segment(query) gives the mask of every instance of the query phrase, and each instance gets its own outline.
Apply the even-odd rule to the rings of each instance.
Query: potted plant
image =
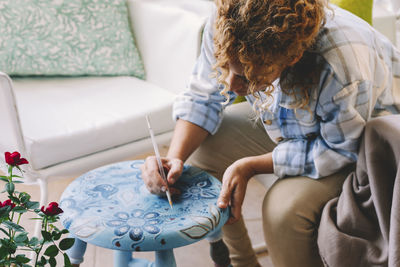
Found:
[[[62,252],[64,259],[64,266],[72,266],[68,256],[64,251],[70,248],[74,242],[74,238],[60,238],[69,231],[65,229],[59,229],[53,224],[59,220],[59,214],[63,212],[56,202],[52,202],[46,207],[42,206],[39,210],[39,203],[31,200],[31,196],[25,192],[19,192],[15,190],[15,183],[22,183],[23,175],[20,165],[30,163],[24,158],[22,158],[19,152],[5,152],[5,161],[8,168],[8,174],[4,176],[0,176],[0,179],[5,182],[5,186],[0,195],[0,266],[44,266],[48,265],[52,266],[56,266],[57,262],[55,257]],[[29,213],[36,215],[32,219],[41,220],[41,237],[30,237],[29,234],[20,224],[22,215]],[[26,256],[26,252],[30,252],[33,257],[31,259]],[[20,175],[16,175],[15,171],[18,171]]]

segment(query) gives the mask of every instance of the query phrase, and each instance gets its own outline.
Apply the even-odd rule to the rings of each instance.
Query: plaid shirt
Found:
[[[260,117],[269,136],[277,145],[273,152],[274,173],[278,176],[305,176],[317,178],[329,175],[356,161],[359,144],[366,122],[372,117],[388,113],[398,114],[400,109],[400,52],[382,35],[365,22],[347,11],[334,7],[334,16],[327,14],[327,21],[318,36],[314,53],[321,59],[322,67],[318,86],[311,94],[309,105],[312,112],[302,109],[291,109],[294,99],[280,90],[278,82],[276,80],[273,102],[267,111],[261,112]],[[222,87],[215,79],[210,77],[215,59],[213,55],[213,18],[212,16],[204,31],[201,53],[198,59],[189,83],[188,89],[178,96],[174,104],[173,118],[191,122],[203,128],[212,134],[216,132],[222,120],[225,98],[219,94]],[[254,104],[255,98],[248,94],[247,100]],[[236,96],[230,92],[232,102]],[[260,93],[261,98],[265,98],[264,94]]]

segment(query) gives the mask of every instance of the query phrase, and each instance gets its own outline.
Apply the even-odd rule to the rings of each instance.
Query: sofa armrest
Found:
[[[18,112],[11,79],[7,74],[0,72],[0,126],[1,124],[0,133],[0,152],[3,156],[5,151],[19,151],[24,157],[26,156],[25,149],[22,132],[19,119]],[[0,155],[0,159],[3,160],[4,158]]]
[[[174,1],[162,0],[128,0],[129,13],[132,27],[134,34],[136,43],[144,62],[146,74],[146,80],[170,91],[177,93],[185,89],[196,60],[200,50],[201,38],[202,32],[208,16],[210,15],[213,9],[213,3],[209,1],[193,0]]]

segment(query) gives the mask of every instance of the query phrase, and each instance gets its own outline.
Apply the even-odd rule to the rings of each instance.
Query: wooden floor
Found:
[[[261,204],[266,190],[255,180],[251,180],[248,185],[247,192],[243,208],[243,214],[251,239],[254,244],[258,244],[263,241],[261,221]],[[205,239],[189,246],[175,249],[174,252],[178,267],[201,266],[201,267],[214,266],[209,256],[209,244]],[[85,255],[84,262],[79,266],[84,267],[113,267],[113,254],[111,250],[93,246],[89,244]],[[62,193],[69,183],[73,181],[75,177],[49,182],[49,202],[54,201],[58,202]],[[40,191],[38,186],[32,185],[18,184],[16,190],[28,192],[32,196],[32,200],[38,201],[40,198]],[[262,266],[269,267],[273,266],[267,254],[268,253],[259,254],[259,261]],[[25,216],[22,221],[22,225],[31,232],[33,232],[34,226],[34,221],[28,219],[29,216]],[[135,252],[133,256],[143,258],[154,259],[154,253],[150,252]],[[58,266],[64,266],[61,255],[57,257]],[[1,199],[5,197],[3,192]]]

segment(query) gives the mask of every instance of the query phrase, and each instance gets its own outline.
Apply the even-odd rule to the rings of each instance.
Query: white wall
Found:
[[[373,26],[385,35],[395,44],[400,48],[400,0],[375,0],[373,8]]]

